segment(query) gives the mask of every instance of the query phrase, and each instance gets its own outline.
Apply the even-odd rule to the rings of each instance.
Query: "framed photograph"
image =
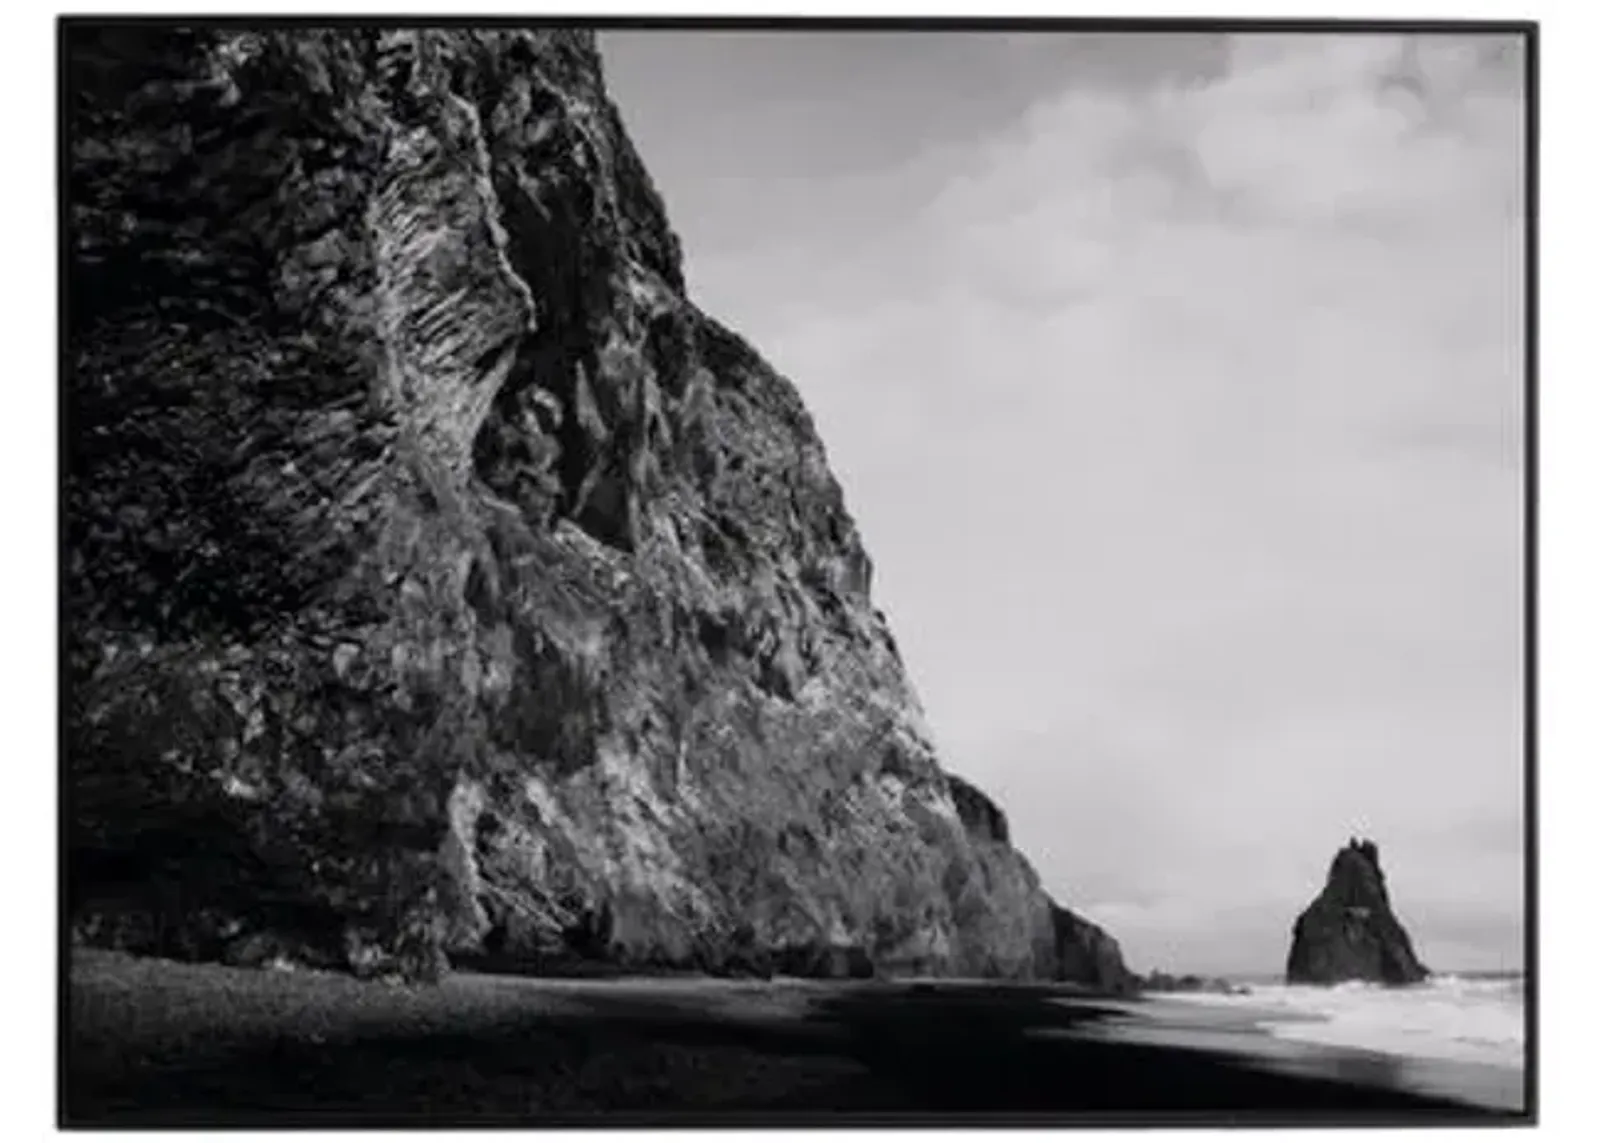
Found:
[[[596,19],[63,18],[58,22],[61,250],[60,1124],[72,1128],[1485,1124],[1535,1121],[1533,262],[1538,27],[1530,22]]]

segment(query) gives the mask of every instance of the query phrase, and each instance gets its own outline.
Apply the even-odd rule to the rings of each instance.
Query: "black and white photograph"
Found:
[[[1536,768],[1533,728],[1537,26],[1534,22],[466,16],[61,16],[56,23],[59,246],[59,1127],[343,1128],[1527,1125],[1538,1120]]]

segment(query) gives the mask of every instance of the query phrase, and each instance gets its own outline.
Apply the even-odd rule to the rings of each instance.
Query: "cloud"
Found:
[[[1520,850],[1504,843],[1521,825],[1522,108],[1516,44],[1487,39],[1246,35],[1188,67],[1177,50],[1138,83],[1082,82],[1038,96],[1007,129],[809,187],[812,215],[785,215],[784,235],[750,248],[714,250],[690,271],[707,307],[731,319],[802,388],[878,567],[878,587],[950,766],[993,790],[1051,890],[1111,926],[1136,961],[1212,970],[1278,966],[1292,915],[1318,889],[1332,850],[1358,825],[1377,837],[1426,960],[1431,924],[1457,955],[1493,960],[1519,947]]]

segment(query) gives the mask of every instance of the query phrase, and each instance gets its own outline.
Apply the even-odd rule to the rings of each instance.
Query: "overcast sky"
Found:
[[[691,293],[791,377],[812,411],[878,571],[876,583],[948,767],[991,791],[1052,894],[1110,928],[1135,967],[1221,972],[1281,970],[1293,917],[1319,888],[1333,850],[1356,830],[1379,841],[1397,906],[1427,964],[1443,970],[1519,966],[1522,935],[1522,94],[1518,45],[1493,39],[637,32],[602,36],[610,86],[684,241]]]

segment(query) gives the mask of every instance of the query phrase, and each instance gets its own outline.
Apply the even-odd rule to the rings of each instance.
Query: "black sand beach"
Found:
[[[730,981],[678,978],[555,981],[459,974],[437,988],[416,990],[319,973],[250,971],[77,951],[71,968],[61,1113],[65,1126],[503,1126],[593,1122],[596,1116],[667,1123],[874,1122],[903,1116],[1118,1120],[1223,1116],[1236,1122],[1483,1122],[1516,1118],[1515,1111],[1454,1099],[1475,1085],[1386,1057],[1289,1044],[1256,1031],[1238,1012],[1211,1012],[1175,1001],[1110,1001],[1058,986],[963,982]]]

